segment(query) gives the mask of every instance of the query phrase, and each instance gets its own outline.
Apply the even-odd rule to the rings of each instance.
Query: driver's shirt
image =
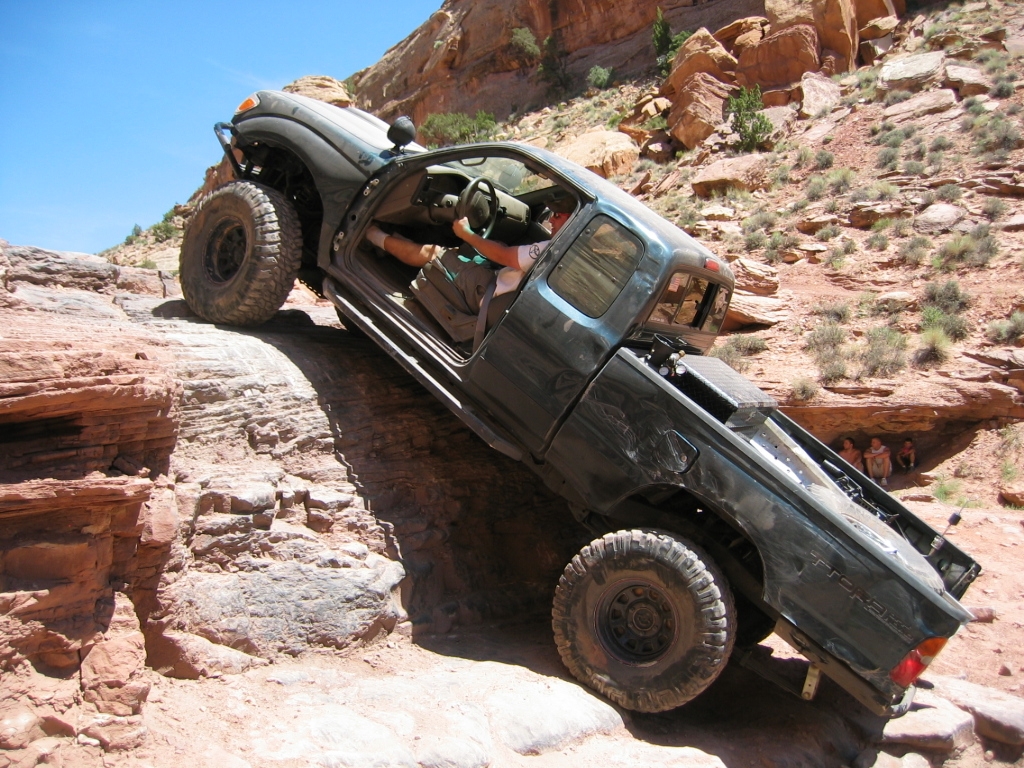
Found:
[[[549,240],[518,247],[517,252],[518,268],[504,267],[498,271],[494,296],[499,296],[516,290],[550,241]]]

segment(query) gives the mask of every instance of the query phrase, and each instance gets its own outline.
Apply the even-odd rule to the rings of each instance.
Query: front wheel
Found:
[[[235,181],[218,188],[201,201],[185,233],[180,259],[180,277],[184,298],[192,310],[208,321],[241,326],[257,325],[271,318],[285,301],[294,284],[302,258],[302,237],[297,215],[291,203],[278,191],[247,181]]]
[[[725,668],[734,642],[736,619],[731,592],[722,574],[702,550],[683,539],[661,532],[634,530],[613,532],[591,542],[567,565],[557,587],[553,605],[553,627],[556,644],[563,662],[575,677],[624,708],[644,712],[660,712],[680,706],[703,692]]]

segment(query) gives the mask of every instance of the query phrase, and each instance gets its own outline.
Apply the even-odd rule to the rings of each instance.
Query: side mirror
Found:
[[[395,144],[394,152],[399,155],[405,146],[413,142],[416,137],[416,127],[412,120],[407,116],[399,116],[392,124],[387,133],[387,139]]]

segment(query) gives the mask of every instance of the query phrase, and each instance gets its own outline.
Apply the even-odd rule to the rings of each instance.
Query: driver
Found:
[[[513,295],[527,274],[550,241],[566,223],[575,207],[575,201],[570,197],[549,200],[546,204],[551,213],[547,223],[550,231],[549,238],[540,242],[518,246],[511,246],[495,241],[486,239],[472,232],[467,218],[458,219],[452,224],[454,233],[487,259],[503,267],[497,273],[497,280],[493,294],[494,299],[504,295]],[[369,241],[404,263],[416,267],[421,268],[432,260],[440,257],[447,249],[443,246],[430,244],[422,245],[396,234],[389,234],[372,224],[366,235]]]

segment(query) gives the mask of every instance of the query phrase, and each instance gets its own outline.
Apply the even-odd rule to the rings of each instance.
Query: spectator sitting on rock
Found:
[[[855,468],[863,473],[864,467],[862,459],[862,452],[856,448],[854,441],[850,436],[843,439],[843,448],[838,454]]]
[[[873,437],[869,448],[863,452],[863,457],[869,477],[884,486],[888,484],[887,479],[892,473],[891,453],[889,448],[881,443],[880,438]]]
[[[898,464],[905,473],[916,467],[916,450],[912,439],[908,438],[904,440],[902,448],[896,455],[896,459]]]

